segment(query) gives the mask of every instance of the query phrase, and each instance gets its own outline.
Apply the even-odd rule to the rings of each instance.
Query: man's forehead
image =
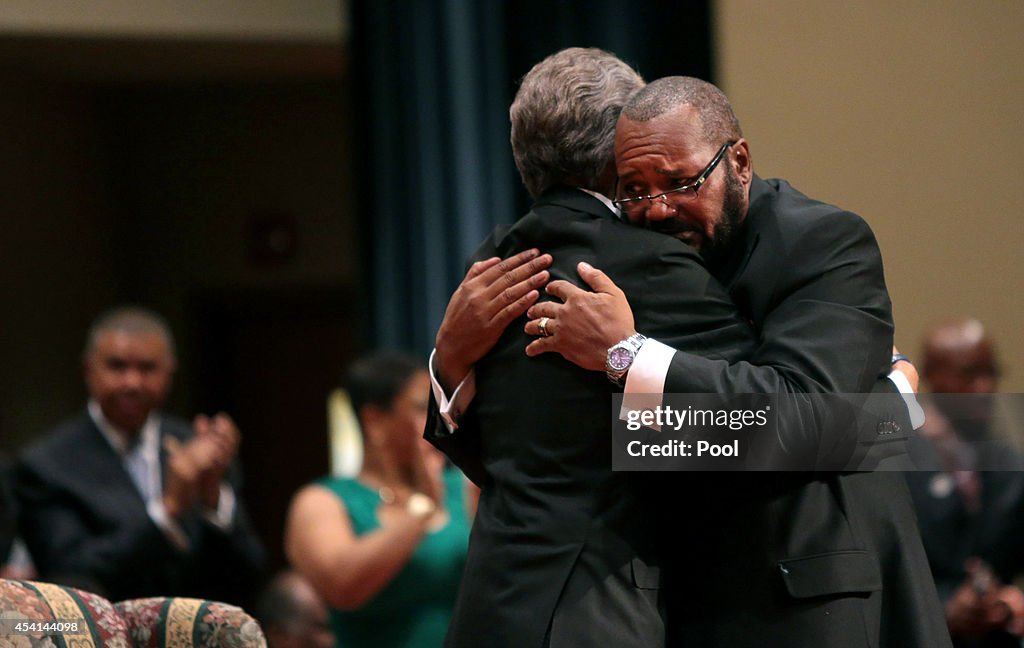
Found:
[[[959,370],[969,368],[983,368],[994,367],[996,363],[993,350],[990,345],[982,343],[973,345],[942,349],[932,351],[930,359],[933,365],[941,370],[946,369]]]
[[[671,178],[688,177],[698,174],[708,161],[708,154],[703,146],[688,146],[686,142],[676,139],[648,147],[638,153],[637,149],[617,154],[617,163],[620,177],[626,178],[635,174],[651,172]]]
[[[658,132],[669,132],[677,136],[700,140],[704,129],[699,111],[693,106],[689,104],[681,104],[649,119],[639,120],[632,119],[624,112],[617,123],[617,129],[632,129],[639,133]]]
[[[700,160],[702,166],[709,151],[712,156],[720,143],[711,143],[703,134],[701,128],[684,114],[680,113],[667,114],[645,121],[620,121],[620,126],[616,133],[615,146],[616,157],[620,161],[631,161],[638,156],[646,163],[656,161],[658,167],[670,171],[683,170]]]
[[[654,173],[671,179],[689,176],[694,174],[687,170],[687,167],[674,165],[667,165],[663,166],[659,165],[650,170]],[[641,175],[645,172],[644,168],[631,166],[624,169],[619,175],[619,179],[629,179],[635,176]]]
[[[169,351],[169,345],[165,337],[158,332],[142,331],[128,331],[116,330],[102,331],[96,338],[96,351],[108,355],[112,354],[153,355],[167,355]]]

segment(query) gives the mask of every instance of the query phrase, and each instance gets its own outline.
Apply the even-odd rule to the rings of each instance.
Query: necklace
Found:
[[[449,518],[447,512],[440,510],[431,510],[428,515],[429,519],[428,529],[431,533],[438,530],[447,524]],[[377,489],[377,493],[380,499],[384,504],[388,505],[393,504],[396,500],[395,490],[386,486],[382,486]],[[431,508],[435,509],[433,503],[429,501],[426,496],[419,493],[414,493],[406,507],[410,513],[414,513],[413,509],[409,507],[417,496],[430,503]]]
[[[394,503],[396,498],[394,490],[391,487],[384,486],[377,489],[377,492],[380,499],[384,504],[390,504]]]

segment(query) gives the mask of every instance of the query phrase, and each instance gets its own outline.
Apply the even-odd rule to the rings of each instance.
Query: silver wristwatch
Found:
[[[624,386],[624,379],[641,347],[647,338],[641,334],[637,333],[619,342],[608,349],[605,368],[608,379],[613,383],[620,386]]]

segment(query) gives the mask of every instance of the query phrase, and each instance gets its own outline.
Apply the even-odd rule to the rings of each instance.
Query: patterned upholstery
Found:
[[[37,632],[26,634],[0,635],[0,648],[12,647],[25,648],[33,647],[60,648],[132,648],[126,623],[105,598],[77,589],[32,581],[0,580],[0,618],[7,620],[2,630],[5,634],[11,630],[7,625],[16,621],[43,621],[79,622],[78,633],[48,634]]]
[[[262,632],[256,621],[239,607],[216,602],[185,598],[146,598],[121,602],[115,606],[127,624],[135,648],[259,648],[267,646]]]
[[[266,648],[266,642],[258,623],[240,608],[218,602],[184,598],[153,598],[130,600],[113,605],[102,597],[73,588],[44,583],[0,579],[0,648]],[[14,620],[80,622],[80,633],[49,634],[37,633],[7,634]]]

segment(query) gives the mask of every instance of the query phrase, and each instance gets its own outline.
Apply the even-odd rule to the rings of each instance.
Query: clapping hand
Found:
[[[169,515],[178,518],[198,501],[208,508],[216,510],[219,502],[220,485],[232,460],[236,454],[240,440],[240,435],[233,421],[226,414],[220,413],[211,418],[203,415],[197,416],[194,421],[195,435],[183,445],[173,437],[165,438],[168,458],[163,497],[164,505]]]

